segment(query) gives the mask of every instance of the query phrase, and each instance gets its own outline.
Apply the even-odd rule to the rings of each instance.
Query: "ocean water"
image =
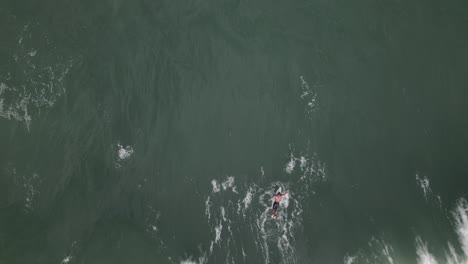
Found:
[[[182,264],[234,263],[272,264],[333,263],[354,264],[468,264],[468,84],[468,2],[459,0],[439,1],[342,1],[302,0],[280,1],[142,0],[64,1],[0,0],[0,264],[79,264],[161,263]],[[272,196],[277,187],[288,193],[280,204],[278,219],[271,219]]]

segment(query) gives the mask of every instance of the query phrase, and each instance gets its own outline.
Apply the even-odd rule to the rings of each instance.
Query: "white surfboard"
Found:
[[[279,188],[276,190],[275,194],[279,192],[280,194],[282,190],[281,187],[277,187]]]

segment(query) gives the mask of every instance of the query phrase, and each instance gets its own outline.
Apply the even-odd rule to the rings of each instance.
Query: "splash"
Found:
[[[125,160],[131,157],[134,153],[134,151],[132,147],[127,145],[125,148],[122,145],[118,144],[118,158],[121,160]]]
[[[132,147],[128,145],[125,147],[119,143],[117,143],[117,147],[115,164],[115,168],[119,168],[134,155],[134,151]]]

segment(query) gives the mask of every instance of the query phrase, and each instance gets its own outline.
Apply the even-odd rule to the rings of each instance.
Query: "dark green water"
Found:
[[[464,1],[315,1],[152,1],[148,0],[64,1],[0,0],[0,264],[21,263],[198,263],[419,263],[468,263],[468,167],[468,66],[468,4]],[[281,205],[279,220],[270,219],[271,198],[276,185],[289,192]]]

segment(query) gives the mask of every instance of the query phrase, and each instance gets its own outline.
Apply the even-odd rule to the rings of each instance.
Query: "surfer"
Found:
[[[283,196],[287,194],[287,192],[283,193],[282,194],[280,189],[279,189],[276,194],[272,198],[274,202],[273,201],[272,212],[272,218],[276,219],[278,217],[277,212],[280,202]]]

